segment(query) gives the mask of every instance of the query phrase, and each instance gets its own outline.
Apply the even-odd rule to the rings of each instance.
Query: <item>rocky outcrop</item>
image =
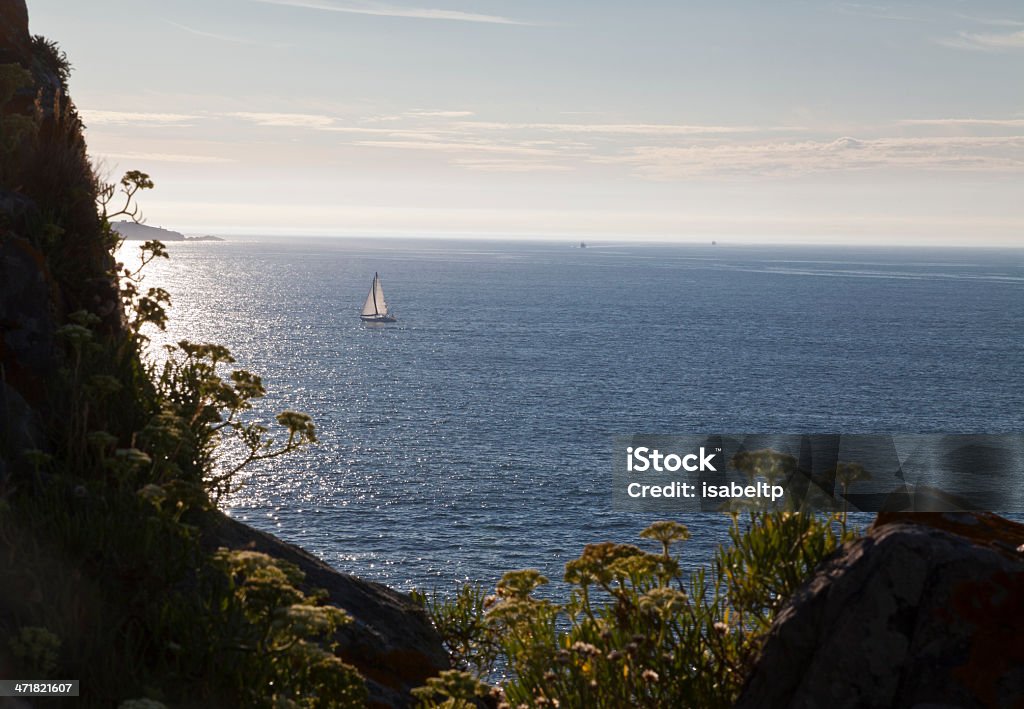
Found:
[[[920,514],[899,513],[881,514],[866,536],[843,547],[787,605],[775,620],[737,706],[742,708],[945,707],[1024,707],[1024,546],[1024,526],[986,513],[949,512]]]
[[[304,550],[234,520],[218,512],[212,514],[204,528],[204,543],[210,548],[247,549],[262,552],[295,564],[305,573],[305,592],[317,588],[327,590],[328,602],[347,611],[354,621],[339,633],[340,656],[359,670],[366,680],[372,706],[405,707],[411,703],[410,690],[449,666],[449,660],[437,634],[423,610],[406,595],[379,584],[369,582],[337,571]]]
[[[130,221],[123,220],[111,223],[112,229],[119,233],[125,240],[159,240],[164,242],[171,241],[183,241],[187,238],[181,233],[163,228],[150,226]]]

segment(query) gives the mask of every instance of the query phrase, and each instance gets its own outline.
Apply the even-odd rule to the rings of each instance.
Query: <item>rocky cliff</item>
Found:
[[[159,240],[163,242],[187,240],[180,232],[124,220],[111,223],[111,228],[126,240]]]
[[[409,690],[448,665],[447,655],[423,611],[402,593],[337,572],[305,552],[212,511],[188,516],[156,514],[136,497],[131,462],[152,456],[136,449],[160,414],[129,334],[111,250],[116,240],[97,213],[97,182],[88,159],[81,123],[67,92],[69,65],[55,43],[30,35],[24,0],[0,0],[0,558],[0,676],[34,667],[41,674],[102,655],[109,629],[98,625],[106,612],[123,625],[109,642],[132,643],[119,661],[143,673],[153,666],[182,674],[178,677],[125,677],[124,684],[173,702],[174,684],[194,683],[197,692],[218,685],[221,698],[231,685],[184,671],[190,658],[174,659],[182,644],[172,639],[152,648],[155,638],[130,639],[134,628],[169,628],[167,617],[176,608],[201,607],[205,599],[181,599],[210,586],[209,564],[193,554],[223,548],[260,551],[295,564],[304,572],[303,590],[326,589],[328,602],[347,611],[353,621],[339,630],[337,652],[366,679],[371,705],[406,706],[411,700]],[[116,689],[100,689],[84,672],[82,680],[86,704],[112,706],[125,697]],[[115,509],[138,515],[141,528],[126,533],[108,518]],[[163,550],[176,566],[152,558],[145,544]],[[104,538],[90,539],[66,529],[94,530]],[[85,372],[88,357],[101,361],[97,373]],[[162,592],[175,596],[177,605],[160,605]],[[156,478],[161,496],[175,483]],[[103,598],[106,588],[125,597]],[[141,545],[144,553],[138,562],[130,561]],[[153,579],[153,572],[172,573],[179,575]],[[33,641],[8,644],[16,635]]]
[[[742,708],[981,707],[1024,707],[1024,526],[990,514],[961,512],[938,513],[881,513],[866,536],[842,548],[779,613],[736,707]]]

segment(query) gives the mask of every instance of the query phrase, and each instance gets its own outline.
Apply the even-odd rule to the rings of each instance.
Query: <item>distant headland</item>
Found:
[[[113,222],[110,226],[126,240],[158,240],[163,242],[178,241],[224,241],[221,237],[210,235],[191,237],[185,236],[179,232],[158,227],[154,227],[126,220]]]

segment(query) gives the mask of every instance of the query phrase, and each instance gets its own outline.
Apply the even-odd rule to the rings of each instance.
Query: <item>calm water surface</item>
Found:
[[[267,418],[285,407],[310,412],[318,423],[319,446],[253,467],[244,487],[224,502],[230,514],[306,548],[340,569],[401,588],[448,587],[465,578],[493,583],[504,569],[536,567],[555,579],[587,541],[631,541],[653,518],[611,511],[611,438],[619,434],[702,432],[1010,432],[1024,430],[1024,251],[785,247],[592,245],[582,250],[567,243],[398,240],[234,238],[227,242],[170,243],[171,260],[150,266],[146,285],[167,287],[174,300],[168,332],[154,336],[154,346],[183,339],[225,343],[243,366],[263,375],[269,394],[256,413]],[[726,534],[727,519],[713,514],[684,517],[693,534],[684,558],[704,562]],[[376,270],[400,322],[387,326],[363,326],[357,315]]]

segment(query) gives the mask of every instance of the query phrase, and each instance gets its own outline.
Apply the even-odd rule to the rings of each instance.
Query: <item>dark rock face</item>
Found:
[[[37,249],[24,239],[9,237],[0,239],[0,363],[4,371],[4,380],[0,386],[10,386],[35,405],[42,404],[45,392],[43,377],[51,372],[55,363],[54,338],[54,325],[49,305],[52,294],[52,285],[48,280],[44,261]]]
[[[0,63],[16,63],[30,71],[32,81],[0,104],[0,120],[15,119],[0,126],[32,123],[19,144],[0,153],[0,381],[0,488],[20,463],[26,448],[47,449],[47,422],[58,419],[69,390],[53,384],[63,354],[57,334],[72,314],[82,309],[101,319],[95,330],[117,344],[126,335],[109,235],[97,215],[95,178],[86,155],[81,123],[64,89],[53,46],[29,38],[25,0],[0,0]],[[365,676],[373,706],[406,707],[413,702],[409,691],[449,665],[447,654],[425,614],[405,594],[337,572],[305,551],[213,512],[202,536],[209,548],[254,549],[292,562],[305,572],[308,586],[328,590],[329,602],[348,611],[355,621],[340,632],[341,656]],[[167,238],[161,229],[161,234],[144,238]]]
[[[993,515],[971,513],[883,514],[865,537],[844,547],[779,614],[736,706],[741,708],[796,707],[1024,707],[1024,557],[1013,540],[1024,539],[1024,527]]]
[[[204,543],[210,548],[249,549],[265,553],[297,565],[306,575],[306,589],[319,588],[327,590],[329,603],[347,611],[355,621],[341,630],[339,656],[359,670],[366,680],[371,707],[406,707],[412,704],[411,689],[424,684],[426,679],[449,667],[449,659],[436,632],[422,609],[413,603],[408,596],[376,583],[372,583],[337,571],[304,550],[227,517],[218,512],[212,514],[204,533]]]
[[[29,53],[28,13],[24,0],[4,0],[0,5],[0,63],[6,63],[22,61]]]

